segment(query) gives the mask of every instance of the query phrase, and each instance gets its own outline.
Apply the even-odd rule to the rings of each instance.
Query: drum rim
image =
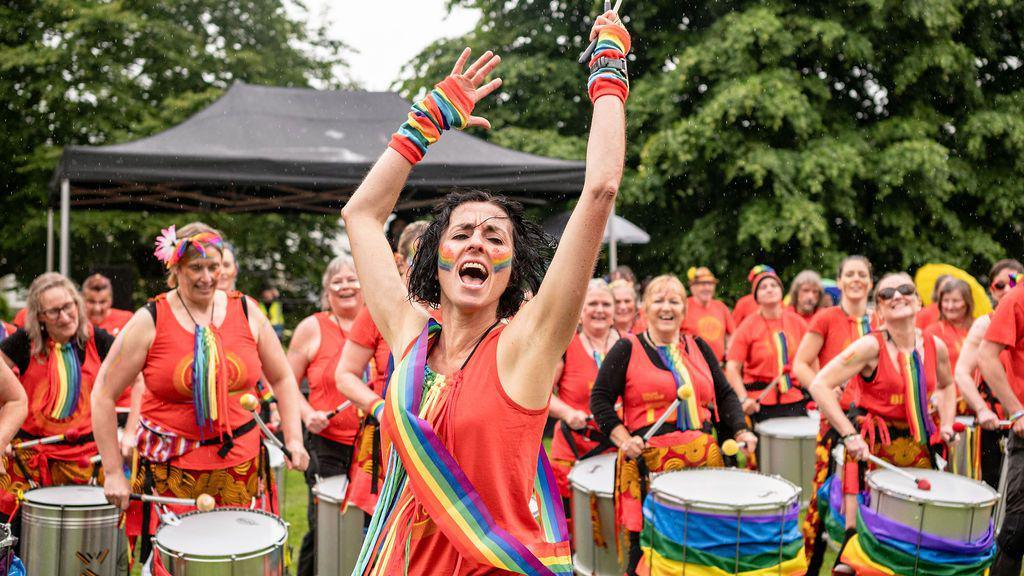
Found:
[[[901,500],[945,508],[969,509],[984,508],[997,505],[1001,497],[1000,493],[989,486],[985,482],[946,472],[931,470],[934,472],[948,474],[956,478],[971,482],[992,491],[992,498],[976,503],[953,502],[942,500],[925,499],[912,494],[903,493],[880,485],[876,480],[876,472],[882,472],[886,470],[870,470],[866,476],[866,480],[869,488],[890,496],[896,497]]]
[[[330,476],[322,479],[314,485],[311,489],[312,494],[319,500],[332,504],[340,504],[345,501],[350,482],[346,474],[339,474],[338,475]],[[333,495],[324,494],[318,489],[321,483],[339,477],[344,478],[346,482],[345,491],[340,498]]]
[[[755,430],[758,434],[769,438],[792,439],[816,439],[820,429],[820,421],[816,421],[807,416],[802,417],[799,416],[795,417],[786,417],[774,418],[755,424]],[[766,432],[762,431],[764,426],[774,421],[789,419],[796,420],[797,419],[811,419],[815,425],[815,429],[811,435],[797,435],[790,433],[776,433],[773,431]]]
[[[615,464],[618,457],[616,452],[598,454],[586,459],[577,460],[567,474],[566,477],[571,487],[575,489],[577,488],[581,491],[587,494],[592,494],[603,497],[611,497],[614,495],[615,471]],[[595,490],[583,485],[572,477],[576,466],[597,458],[608,459],[612,465],[612,489],[609,491],[599,490]]]
[[[66,509],[85,510],[103,510],[117,507],[108,502],[88,504],[59,504],[38,502],[30,500],[30,496],[33,492],[42,491],[55,492],[55,489],[75,489],[88,488],[99,493],[99,495],[103,496],[103,488],[96,486],[69,484],[58,486],[41,486],[24,492],[21,498],[23,506],[30,506],[41,509],[56,510]]]
[[[245,560],[265,556],[269,552],[284,546],[288,538],[290,524],[281,517],[262,510],[233,506],[223,506],[206,512],[195,510],[179,515],[179,519],[197,515],[226,511],[255,513],[277,520],[285,529],[281,539],[263,548],[238,554],[224,554],[219,556],[203,555],[195,555],[188,553],[171,550],[160,544],[158,539],[161,532],[170,525],[162,524],[151,538],[154,549],[173,557],[196,562],[218,562],[227,559]]]
[[[691,508],[702,508],[708,510],[736,512],[759,512],[776,510],[780,509],[787,510],[800,500],[802,493],[802,488],[796,485],[782,476],[755,471],[743,470],[736,468],[695,468],[656,473],[652,473],[649,488],[649,495],[654,496],[664,502],[681,505]],[[708,470],[755,475],[780,480],[794,489],[794,495],[783,502],[756,504],[745,506],[738,506],[725,504],[711,503],[677,497],[654,489],[654,480],[663,475],[675,473],[682,473]]]

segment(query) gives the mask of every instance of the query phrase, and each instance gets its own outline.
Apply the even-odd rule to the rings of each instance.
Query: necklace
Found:
[[[193,314],[184,299],[179,292],[176,291],[175,293],[182,305],[190,319],[197,328],[202,326],[196,320]],[[210,311],[210,320],[207,326],[212,326],[214,317],[215,309],[216,298],[214,298]]]
[[[611,330],[609,330],[604,339],[601,350],[598,350],[588,335],[583,331],[579,332],[586,344],[590,349],[593,357],[599,368],[600,367],[609,349],[609,342],[611,334]]]

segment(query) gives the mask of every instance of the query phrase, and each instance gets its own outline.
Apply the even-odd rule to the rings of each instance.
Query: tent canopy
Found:
[[[311,89],[267,87],[236,83],[218,100],[183,123],[156,135],[129,143],[95,147],[72,146],[65,149],[50,184],[52,206],[59,205],[62,182],[68,182],[71,207],[178,211],[213,210],[227,212],[294,211],[337,213],[382,151],[409,109],[409,103],[394,92],[319,91]],[[396,211],[421,209],[452,188],[481,188],[504,194],[533,205],[582,189],[584,163],[547,158],[503,148],[455,130],[445,135],[413,170]]]
[[[614,225],[614,242],[621,244],[646,244],[650,242],[650,236],[641,228],[625,218],[613,214],[606,225],[604,236],[602,241],[606,244],[612,240],[612,228]],[[572,212],[568,211],[557,214],[545,221],[542,226],[545,232],[556,238],[561,238],[570,218]]]

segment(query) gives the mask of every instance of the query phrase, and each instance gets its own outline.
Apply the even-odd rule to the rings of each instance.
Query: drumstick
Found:
[[[722,443],[721,450],[723,454],[731,457],[737,455],[740,449],[745,449],[747,446],[747,442],[743,441],[737,441],[732,439],[728,439]]]
[[[597,44],[597,40],[596,37],[580,55],[578,61],[581,64],[587,64],[592,56]],[[606,13],[611,10],[617,13],[621,6],[622,0],[617,0],[613,9],[610,0],[605,0],[604,5],[604,12]]]
[[[931,484],[927,479],[918,477],[872,454],[868,453],[866,458],[875,464],[915,482],[918,488],[925,491],[931,491]]]
[[[266,426],[258,412],[259,406],[259,400],[253,394],[245,394],[240,397],[240,402],[243,408],[251,412],[258,426],[269,441],[281,450],[290,461],[292,456],[290,451]]]
[[[343,411],[353,404],[351,400],[347,400],[335,408],[326,414],[326,418],[329,420],[340,412]]]
[[[759,403],[767,396],[769,392],[776,388],[782,378],[791,372],[791,364],[785,364],[779,375],[775,377],[761,393],[756,400]]]
[[[676,398],[643,436],[643,439],[645,443],[652,438],[665,422],[671,413],[675,411],[681,400],[689,398],[693,395],[692,389],[688,386],[684,386],[677,389]]]
[[[215,501],[213,497],[208,494],[200,494],[196,499],[169,497],[135,493],[131,493],[129,497],[132,500],[151,503],[190,506],[196,507],[199,511],[206,512],[213,510],[215,506]]]
[[[622,408],[622,402],[618,402],[614,405],[614,409],[616,412],[620,412]],[[588,414],[587,419],[589,421],[593,421],[595,417],[594,416],[593,414]]]
[[[23,450],[35,446],[53,444],[63,442],[76,442],[81,436],[81,430],[77,429],[71,429],[62,434],[49,436],[41,438],[20,442],[12,443],[11,447],[15,450]]]

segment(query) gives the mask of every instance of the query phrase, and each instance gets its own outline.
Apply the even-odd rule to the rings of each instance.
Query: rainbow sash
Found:
[[[71,342],[63,344],[52,342],[51,349],[48,359],[49,385],[44,401],[44,410],[51,419],[60,421],[71,418],[79,405],[81,390],[81,368],[78,356]]]
[[[539,451],[535,490],[545,537],[549,542],[561,543],[558,554],[541,558],[497,524],[476,490],[427,420],[422,418],[438,401],[437,385],[424,392],[425,374],[430,343],[440,332],[441,326],[431,318],[422,332],[392,374],[382,416],[394,423],[389,435],[393,448],[390,455],[384,485],[353,574],[381,574],[395,554],[406,553],[408,542],[396,541],[402,517],[407,519],[411,503],[419,504],[462,556],[481,564],[522,574],[543,576],[570,575],[572,571],[564,513],[550,465],[542,446]]]
[[[866,314],[858,320],[855,320],[857,335],[858,338],[865,336],[871,332],[871,327],[870,320],[869,316]]]
[[[663,364],[668,367],[675,381],[677,389],[687,387],[693,392],[688,399],[680,399],[677,411],[677,429],[684,430],[701,430],[701,422],[698,409],[699,399],[689,371],[684,363],[677,344],[670,346],[657,346],[658,352]]]
[[[222,353],[218,342],[212,328],[196,325],[194,331],[194,353],[192,370],[193,394],[193,404],[195,411],[196,424],[200,429],[201,436],[213,432],[214,423],[219,417],[219,405],[222,401],[226,402],[226,386],[220,386],[219,382],[223,379]]]
[[[792,389],[793,385],[792,379],[789,374],[784,374],[785,367],[789,361],[789,356],[787,339],[784,331],[780,331],[773,334],[772,338],[772,342],[777,362],[780,378],[776,389],[778,397]]]
[[[906,417],[914,440],[924,445],[935,432],[935,426],[929,414],[927,391],[927,381],[921,356],[916,349],[911,355],[900,353],[898,357],[901,371],[905,381],[905,395]]]

